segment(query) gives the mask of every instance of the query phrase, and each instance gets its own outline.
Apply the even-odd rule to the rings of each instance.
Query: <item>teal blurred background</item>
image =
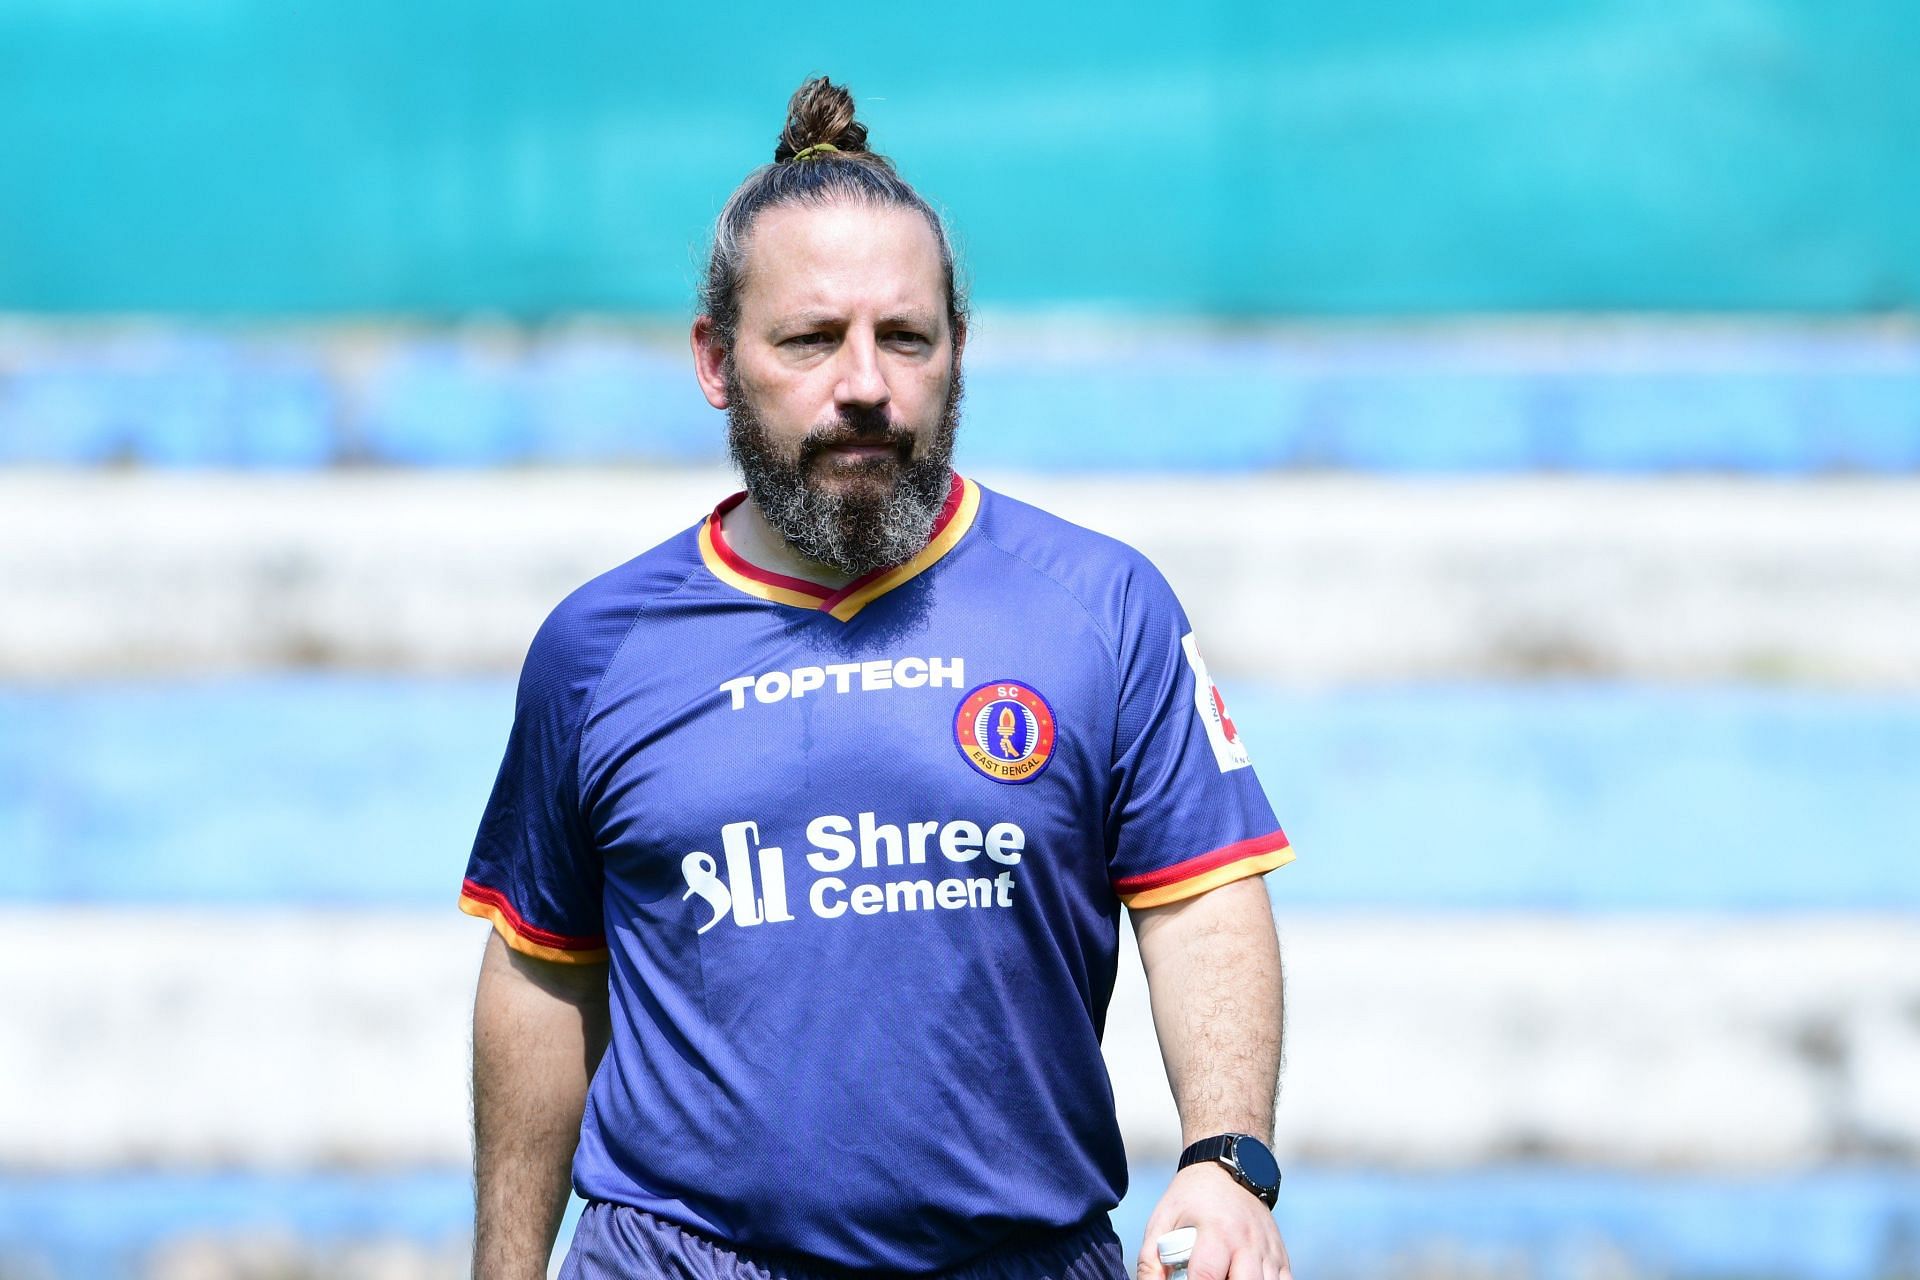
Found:
[[[1883,312],[1920,301],[1919,18],[1902,0],[1636,0],[1153,4],[1122,0],[1093,7],[990,3],[942,11],[812,12],[758,2],[717,7],[572,0],[547,6],[498,0],[273,5],[242,0],[6,0],[0,17],[0,307],[53,313],[140,312],[226,316],[498,313],[532,321],[586,310],[681,315],[705,226],[746,168],[769,159],[786,93],[806,75],[829,72],[855,85],[874,139],[952,213],[986,307],[1095,307],[1221,317],[1593,310]]]
[[[1180,589],[1301,860],[1270,879],[1290,968],[1282,1219],[1304,1280],[1916,1280],[1920,1269],[1920,349],[1920,8],[1779,0],[1012,6],[878,12],[612,3],[0,0],[0,937],[0,1280],[436,1277],[465,1274],[465,1021],[482,927],[453,911],[453,892],[511,712],[512,674],[543,612],[577,583],[697,520],[728,488],[720,421],[692,384],[683,338],[710,221],[741,176],[770,157],[788,93],[811,73],[850,83],[877,145],[950,216],[977,302],[960,464],[993,486],[1137,543]],[[1136,1183],[1116,1222],[1137,1235],[1178,1145],[1137,978],[1119,994],[1107,1041]]]

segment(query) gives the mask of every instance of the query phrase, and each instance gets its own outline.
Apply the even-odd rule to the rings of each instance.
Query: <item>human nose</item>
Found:
[[[841,346],[841,375],[836,390],[836,399],[842,406],[875,408],[885,406],[890,399],[890,391],[881,364],[878,343],[873,334],[850,334]]]

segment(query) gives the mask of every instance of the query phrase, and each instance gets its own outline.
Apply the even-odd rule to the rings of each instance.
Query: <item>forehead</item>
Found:
[[[744,315],[766,320],[796,311],[820,310],[849,315],[870,312],[929,311],[942,318],[946,311],[944,275],[935,235],[922,215],[911,209],[837,200],[824,205],[785,205],[766,211],[756,219],[748,241],[741,304]]]

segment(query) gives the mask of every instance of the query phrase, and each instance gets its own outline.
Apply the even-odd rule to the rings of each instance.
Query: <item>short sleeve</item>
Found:
[[[1218,688],[1210,678],[1188,620],[1163,577],[1142,562],[1129,583],[1117,641],[1120,687],[1108,816],[1109,871],[1115,893],[1132,909],[1157,906],[1190,897],[1234,880],[1264,873],[1293,860],[1293,852],[1253,771],[1250,758]]]
[[[578,784],[581,723],[596,684],[598,667],[579,651],[580,636],[557,611],[536,637],[519,681],[515,715],[504,757],[476,836],[459,899],[462,911],[491,921],[508,945],[525,954],[550,961],[597,964],[607,958],[602,905],[603,865],[582,819]]]

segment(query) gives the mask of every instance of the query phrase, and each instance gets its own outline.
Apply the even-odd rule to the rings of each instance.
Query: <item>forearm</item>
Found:
[[[542,1280],[568,1195],[570,1175],[588,1084],[607,1041],[606,971],[603,965],[572,969],[511,953],[496,933],[489,937],[476,996],[473,1031],[473,1094],[476,1212],[473,1274],[477,1280]]]
[[[1134,922],[1149,986],[1154,1023],[1186,1143],[1224,1132],[1248,1133],[1270,1142],[1282,1044],[1283,1006],[1281,965],[1275,929],[1263,881],[1256,877],[1231,883],[1195,897],[1136,914]]]

